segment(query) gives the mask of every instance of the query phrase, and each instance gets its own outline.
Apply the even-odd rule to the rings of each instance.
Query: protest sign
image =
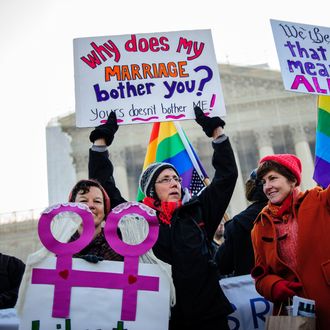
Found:
[[[169,300],[170,284],[166,275],[158,264],[144,264],[139,262],[139,256],[150,250],[158,236],[158,222],[154,211],[141,203],[133,202],[127,202],[116,207],[108,216],[104,231],[105,238],[115,251],[123,255],[125,261],[104,261],[94,264],[78,258],[72,258],[72,255],[80,251],[93,237],[93,230],[94,225],[92,213],[88,209],[73,203],[61,204],[44,211],[39,221],[38,230],[40,238],[44,246],[57,256],[44,258],[34,265],[30,275],[20,318],[20,330],[64,329],[68,330],[75,329],[79,330],[125,329],[135,330],[142,329],[167,329],[168,325],[170,304]],[[78,239],[68,243],[57,241],[51,232],[51,223],[54,218],[63,212],[70,212],[78,214],[83,220],[83,231]],[[123,216],[141,217],[149,223],[149,232],[141,243],[131,245],[124,242],[118,237],[117,228]]]
[[[27,289],[25,302],[23,312],[20,319],[20,330],[29,330],[70,329],[83,330],[87,329],[91,330],[120,329],[120,324],[122,324],[122,329],[160,329],[167,330],[168,326],[169,310],[169,286],[164,275],[157,265],[149,264],[139,264],[139,276],[151,276],[159,278],[159,291],[147,291],[141,290],[137,292],[137,299],[136,320],[123,320],[121,316],[123,295],[125,290],[87,287],[73,287],[71,291],[70,308],[70,314],[66,317],[62,318],[58,317],[52,317],[52,313],[54,292],[54,286],[45,284],[41,285],[35,284],[30,284]],[[72,270],[81,271],[81,273],[98,274],[99,278],[106,274],[123,274],[123,262],[109,261],[103,261],[97,264],[89,263],[81,259],[73,258]],[[56,270],[56,258],[49,257],[35,266],[39,269],[52,270]],[[97,284],[98,276],[93,279]]]
[[[271,20],[271,24],[282,74],[282,78],[286,90],[311,94],[330,95],[330,28],[275,20]]]
[[[248,330],[257,329],[261,330],[265,328],[266,316],[271,315],[273,304],[258,294],[258,293],[255,289],[254,281],[250,275],[246,275],[242,276],[238,276],[221,279],[220,284],[226,296],[234,308],[234,312],[228,316],[228,323],[231,330]]]
[[[194,118],[193,107],[198,104],[209,116],[218,116],[226,114],[219,73],[210,30],[190,30],[172,32],[81,38],[74,39],[75,96],[76,100],[76,127],[95,127],[106,120],[110,111],[115,111],[119,124],[144,123],[190,119]]]
[[[9,308],[7,309],[0,309],[0,330],[18,330],[19,324],[19,320],[17,316],[16,310],[13,308]]]

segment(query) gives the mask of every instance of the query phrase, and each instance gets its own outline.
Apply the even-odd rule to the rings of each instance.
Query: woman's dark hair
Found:
[[[249,202],[253,202],[267,200],[267,198],[263,191],[263,187],[261,183],[257,178],[257,169],[254,169],[251,173],[249,178],[245,183],[245,194],[246,198]]]
[[[100,186],[96,181],[82,180],[78,182],[77,182],[75,186],[73,188],[71,192],[69,202],[75,202],[76,197],[79,192],[82,192],[82,194],[85,194],[89,192],[90,191],[90,187],[96,187],[102,190]]]
[[[89,192],[91,187],[96,187],[100,189],[102,193],[103,198],[104,208],[105,215],[107,215],[110,210],[110,205],[107,205],[107,200],[109,200],[109,197],[104,194],[106,194],[103,188],[100,183],[96,180],[92,179],[94,180],[81,180],[76,183],[71,192],[69,198],[69,202],[75,202],[78,193],[85,194]]]
[[[269,160],[268,160],[264,162],[258,167],[257,174],[257,179],[260,180],[265,176],[268,172],[273,171],[277,172],[285,177],[291,182],[297,182],[295,175],[284,166],[276,162]]]

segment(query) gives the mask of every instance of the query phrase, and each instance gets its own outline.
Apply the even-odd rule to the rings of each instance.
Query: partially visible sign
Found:
[[[330,28],[275,20],[271,20],[271,24],[279,60],[284,85],[286,90],[311,94],[330,95]]]
[[[179,120],[194,118],[193,108],[196,104],[212,116],[226,115],[225,106],[220,82],[220,78],[210,30],[190,30],[184,31],[82,38],[74,39],[75,92],[76,102],[76,126],[81,127],[91,127],[96,126],[105,121],[112,110],[116,112],[119,124],[127,124]]]
[[[145,329],[151,330],[158,329],[168,329],[170,284],[167,276],[157,264],[145,264],[139,263],[139,256],[148,252],[152,247],[157,239],[159,226],[155,211],[141,203],[135,202],[129,202],[118,205],[108,216],[104,230],[104,236],[113,249],[124,257],[124,262],[112,261],[104,261],[94,264],[71,256],[81,250],[93,239],[94,223],[91,211],[83,204],[68,203],[56,205],[44,211],[39,221],[38,232],[43,245],[57,256],[46,258],[33,265],[32,273],[25,277],[29,279],[21,317],[20,330],[63,329],[68,330],[75,329],[79,330],[126,329],[132,330]],[[51,222],[61,212],[69,212],[77,214],[82,218],[83,230],[78,239],[68,243],[59,242],[53,235],[51,229]],[[134,217],[138,216],[149,223],[149,231],[145,239],[138,244],[131,245],[124,242],[118,237],[117,227],[122,217]]]
[[[167,330],[169,315],[169,285],[168,280],[157,265],[139,263],[139,276],[159,278],[159,291],[152,291],[136,290],[136,319],[132,321],[122,319],[123,296],[130,294],[129,290],[138,277],[128,277],[131,284],[127,283],[126,289],[116,289],[92,287],[71,287],[70,312],[67,317],[52,317],[53,303],[55,288],[50,284],[30,284],[27,290],[19,330],[47,330],[51,329],[74,330],[94,330],[125,329],[134,330],[147,329],[151,330],[160,329]],[[94,280],[96,286],[100,283],[97,276],[101,279],[106,275],[116,277],[122,276],[124,269],[124,262],[104,261],[95,264],[89,263],[81,259],[73,258],[72,270],[90,275],[90,286]],[[48,258],[37,264],[36,268],[55,272],[56,267],[56,258]],[[57,273],[65,281],[65,272]]]
[[[18,330],[19,326],[19,319],[17,316],[16,310],[14,308],[10,308],[8,309],[0,309],[0,330]]]
[[[250,275],[243,275],[245,276],[240,276],[225,278],[220,281],[221,286],[226,296],[231,303],[234,309],[234,312],[228,316],[228,322],[231,330],[252,330],[256,329],[263,330],[265,327],[266,316],[271,315],[273,304],[257,293],[254,282]]]

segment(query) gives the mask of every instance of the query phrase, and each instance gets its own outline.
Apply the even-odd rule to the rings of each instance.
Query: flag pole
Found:
[[[185,135],[179,122],[173,122],[175,126],[183,144],[194,167],[201,180],[203,181],[205,185],[209,185],[210,181],[209,182],[209,178],[205,177],[201,170],[193,152],[189,143],[187,140]]]

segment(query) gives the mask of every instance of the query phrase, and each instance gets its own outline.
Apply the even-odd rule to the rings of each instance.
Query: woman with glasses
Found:
[[[237,178],[237,169],[233,152],[228,137],[223,133],[224,121],[218,117],[208,118],[199,107],[195,107],[196,122],[201,126],[208,137],[213,138],[212,145],[214,150],[212,162],[216,172],[211,183],[196,197],[189,199],[187,192],[182,189],[180,176],[176,168],[170,163],[153,163],[146,168],[141,175],[139,181],[140,188],[145,195],[143,203],[156,210],[160,225],[158,239],[153,248],[153,252],[158,258],[172,266],[172,272],[173,280],[176,291],[176,304],[172,309],[169,329],[191,330],[210,329],[228,329],[227,315],[233,312],[232,307],[222,291],[219,284],[216,267],[212,264],[211,243],[216,229],[226,210],[231,198]],[[99,180],[105,188],[113,187],[113,183],[106,182],[106,178],[112,178],[112,165],[108,157],[108,152],[94,146],[110,145],[118,127],[115,114],[111,113],[106,124],[99,126],[91,133],[90,140],[95,144],[90,153],[89,165],[90,177]],[[107,191],[111,198],[112,191]]]

